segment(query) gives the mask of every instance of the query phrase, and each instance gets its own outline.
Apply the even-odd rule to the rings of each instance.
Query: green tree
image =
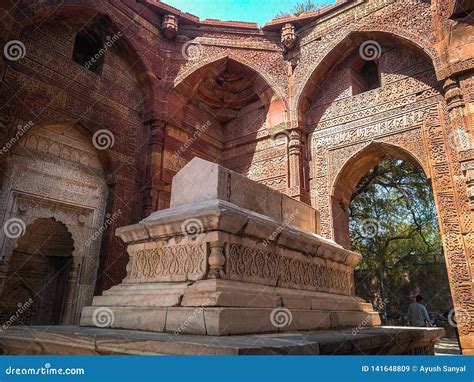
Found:
[[[282,11],[277,14],[276,17],[284,17],[292,15],[294,16],[298,16],[303,13],[305,12],[314,11],[320,9],[321,7],[317,5],[311,0],[307,0],[305,1],[299,2],[296,4],[294,6],[289,12],[284,12]]]
[[[357,287],[358,294],[385,310],[385,303],[379,303],[389,300],[392,308],[401,311],[409,301],[398,293],[408,281],[419,280],[421,270],[426,269],[426,264],[442,264],[444,260],[436,210],[431,186],[422,169],[408,162],[399,160],[384,160],[376,166],[361,179],[352,197],[350,207],[350,221],[349,226],[353,249],[364,256],[356,271]],[[444,265],[438,268],[445,271]]]

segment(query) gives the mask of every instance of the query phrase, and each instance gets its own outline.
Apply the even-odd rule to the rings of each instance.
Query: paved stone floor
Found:
[[[460,354],[460,350],[459,345],[456,338],[450,338],[444,337],[437,340],[435,346],[435,355],[458,355]]]
[[[253,335],[243,335],[216,337],[211,336],[175,334],[127,330],[71,326],[31,327],[11,327],[0,335],[0,346],[5,354],[160,354],[203,354],[238,355],[277,354],[281,355],[314,354],[407,354],[411,349],[423,347],[434,342],[436,338],[444,335],[444,330],[440,328],[379,327],[362,329],[354,333],[351,329],[305,332],[295,332]]]

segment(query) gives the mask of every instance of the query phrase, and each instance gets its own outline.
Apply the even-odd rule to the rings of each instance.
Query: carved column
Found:
[[[474,212],[474,155],[472,133],[469,128],[469,117],[464,100],[462,91],[460,88],[458,80],[454,77],[446,79],[443,87],[445,92],[445,98],[449,115],[449,130],[448,143],[457,151],[465,180],[468,195],[470,203],[470,210]]]
[[[8,271],[8,263],[2,260],[0,260],[0,296],[2,296],[4,286]]]
[[[158,201],[160,192],[163,188],[163,184],[161,175],[165,133],[165,122],[157,120],[153,120],[148,123],[149,129],[149,133],[148,150],[146,170],[146,181],[144,211],[144,216],[147,216],[158,209]]]
[[[445,80],[443,85],[444,93],[447,105],[449,111],[459,108],[461,108],[464,106],[464,102],[462,92],[459,86],[458,80],[454,77],[450,77]]]
[[[459,152],[468,149],[472,146],[470,137],[466,127],[468,126],[467,122],[465,119],[465,103],[463,97],[462,91],[460,88],[457,78],[453,77],[446,79],[443,85],[444,92],[449,118],[449,144]]]
[[[69,270],[67,286],[67,293],[66,300],[64,306],[64,311],[62,319],[62,324],[74,324],[75,320],[77,301],[76,296],[78,289],[78,281],[80,265],[73,259],[70,270]]]
[[[224,248],[224,244],[219,241],[209,243],[210,249],[210,253],[208,261],[210,269],[208,273],[207,278],[212,279],[219,279],[223,278],[224,274],[224,269],[223,267],[225,263]]]
[[[451,184],[446,185],[442,182],[440,166],[434,166],[434,186],[438,194],[438,202],[443,239],[451,288],[461,340],[461,345],[465,354],[474,354],[474,307],[473,303],[474,287],[473,281],[474,267],[473,259],[474,251],[474,221],[472,203],[469,203],[469,195],[474,192],[471,188],[473,184],[469,168],[469,163],[474,163],[473,159],[472,140],[468,129],[469,123],[466,118],[467,112],[463,95],[457,78],[452,77],[445,80],[443,87],[447,113],[445,130],[447,145],[446,166],[451,174]]]
[[[306,141],[305,137],[300,130],[294,129],[289,133],[288,150],[288,165],[289,177],[288,175],[289,182],[288,195],[304,202],[309,203],[309,195],[307,189],[307,180],[304,173],[305,151],[305,145]]]

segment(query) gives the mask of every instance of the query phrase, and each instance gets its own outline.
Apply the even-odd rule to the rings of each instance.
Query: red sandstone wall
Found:
[[[24,60],[0,65],[2,74],[0,122],[2,128],[1,145],[13,136],[17,125],[33,119],[36,124],[80,120],[79,124],[91,134],[101,128],[109,129],[115,136],[115,145],[103,155],[111,193],[108,212],[121,208],[126,211],[105,233],[102,248],[102,269],[108,274],[102,277],[98,291],[106,289],[123,278],[127,258],[122,244],[112,235],[116,227],[135,222],[143,216],[147,202],[154,209],[168,207],[171,177],[193,156],[219,161],[226,166],[279,190],[301,198],[311,189],[312,203],[321,210],[324,235],[331,236],[331,205],[324,199],[331,191],[326,182],[328,169],[334,173],[349,153],[341,151],[331,159],[321,154],[324,148],[313,144],[311,131],[354,123],[361,118],[377,115],[379,107],[386,113],[415,103],[422,104],[438,94],[435,76],[443,78],[443,63],[435,48],[448,32],[447,11],[442,2],[438,13],[424,2],[401,3],[392,1],[364,2],[354,9],[335,8],[325,21],[305,17],[297,24],[299,45],[292,54],[284,54],[280,42],[280,26],[261,30],[252,27],[240,28],[233,24],[218,25],[181,23],[179,34],[189,39],[199,39],[199,60],[188,60],[183,54],[184,37],[174,41],[163,39],[160,30],[161,13],[130,0],[102,2],[68,0],[56,15],[49,15],[46,3],[26,1],[22,10],[27,16],[15,15],[17,22],[0,25],[1,43],[14,38],[24,41],[28,52]],[[194,92],[177,92],[175,87],[201,69],[226,56],[249,68],[271,90],[261,103],[245,106],[231,123],[220,123],[193,98]],[[351,97],[347,70],[348,60],[329,74],[319,72],[321,66],[330,68],[352,43],[355,47],[366,38],[390,42],[381,59],[383,88],[357,97]],[[74,36],[80,26],[95,15],[95,9],[106,18],[106,35],[122,30],[124,37],[106,54],[103,75],[99,78],[71,61]],[[293,144],[298,141],[291,155],[287,143],[275,140],[278,131],[298,127],[302,132],[300,137],[293,136]],[[154,123],[163,123],[163,137],[149,153],[150,126]],[[471,76],[464,73],[462,83],[467,98],[472,92]],[[416,44],[434,64],[404,48]],[[192,143],[179,157],[174,154],[192,139]],[[197,126],[208,126],[195,140]],[[41,24],[40,31],[30,24],[29,19]],[[362,40],[353,37],[355,32],[364,34]],[[457,65],[466,71],[467,63]],[[303,113],[305,103],[311,111]],[[417,136],[409,136],[416,143]]]

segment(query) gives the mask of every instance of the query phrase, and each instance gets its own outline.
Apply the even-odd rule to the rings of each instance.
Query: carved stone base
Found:
[[[244,334],[283,331],[323,329],[380,325],[379,314],[373,311],[372,306],[354,297],[333,295],[325,293],[296,291],[288,288],[277,288],[254,284],[223,280],[203,280],[188,286],[186,283],[167,285],[161,283],[120,285],[95,298],[93,306],[84,309],[81,319],[81,326],[103,326],[115,328],[148,330],[164,332],[215,335]]]
[[[215,164],[194,157],[173,179],[171,208],[153,213],[138,224],[117,229],[117,233],[128,246],[129,260],[126,277],[121,284],[94,298],[92,306],[84,308],[81,319],[81,325],[197,334],[218,335],[338,328],[380,325],[379,317],[372,307],[353,295],[353,269],[362,256],[317,235],[317,213],[313,208]],[[256,199],[254,195],[262,195],[263,199]]]

